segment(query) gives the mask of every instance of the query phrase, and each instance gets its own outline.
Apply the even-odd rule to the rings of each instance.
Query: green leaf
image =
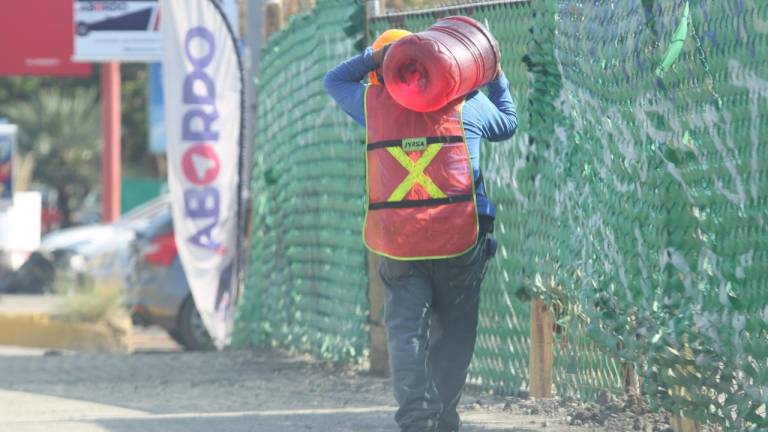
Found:
[[[683,14],[677,29],[662,61],[661,65],[657,68],[655,73],[658,77],[662,77],[667,70],[676,62],[682,51],[688,33],[689,13],[689,5],[686,1]]]

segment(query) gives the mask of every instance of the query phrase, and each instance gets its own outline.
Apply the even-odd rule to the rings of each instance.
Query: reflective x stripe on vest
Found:
[[[387,148],[388,152],[404,167],[409,171],[408,175],[398,187],[393,192],[388,199],[389,202],[401,201],[412,188],[416,182],[425,188],[431,198],[445,198],[446,194],[438,187],[424,174],[424,170],[435,157],[442,147],[442,144],[430,144],[415,164],[401,147],[391,147]]]
[[[368,144],[368,151],[385,148],[393,158],[399,162],[401,166],[408,171],[408,175],[384,202],[369,203],[369,209],[374,210],[386,208],[400,208],[441,204],[472,200],[472,194],[467,194],[448,197],[424,172],[426,168],[437,155],[445,143],[462,143],[465,139],[460,136],[409,138],[401,140],[384,141]],[[422,186],[431,198],[416,201],[410,200],[404,200],[407,194],[416,184]],[[425,150],[415,163],[407,154],[408,150],[414,151]]]

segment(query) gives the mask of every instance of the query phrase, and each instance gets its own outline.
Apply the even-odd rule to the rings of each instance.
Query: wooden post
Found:
[[[369,291],[369,320],[370,366],[371,372],[383,375],[388,375],[389,371],[387,340],[386,330],[384,326],[384,286],[378,271],[381,257],[373,253],[368,252],[368,259]]]
[[[264,39],[265,41],[269,39],[272,34],[280,30],[282,24],[283,16],[282,5],[279,0],[269,0],[266,5],[265,12]]]
[[[367,13],[366,19],[367,21],[377,16],[384,14],[386,6],[386,0],[366,0],[366,15]]]
[[[672,429],[676,432],[698,432],[700,429],[698,423],[693,420],[680,416],[673,416],[670,420],[671,425]]]
[[[698,432],[700,429],[698,422],[680,415],[671,416],[670,424],[675,432]],[[681,355],[687,360],[692,361],[695,357],[693,352],[688,344],[687,338],[686,337]],[[687,399],[691,399],[690,391],[695,391],[695,389],[688,389],[683,386],[672,389],[674,393]],[[690,366],[677,366],[680,368],[691,373],[695,372],[694,368]]]
[[[640,395],[640,380],[632,365],[628,363],[623,363],[623,375],[624,393],[627,395],[631,394],[636,395]]]
[[[316,5],[316,0],[301,0],[300,3],[300,10],[303,12],[311,9],[315,7]]]
[[[300,10],[300,6],[298,0],[282,0],[282,5],[284,20],[283,25],[285,25],[288,19],[292,16],[297,14]]]
[[[554,339],[553,331],[554,325],[554,318],[542,299],[533,299],[531,303],[531,326],[529,368],[529,395],[534,398],[552,398],[552,382]]]
[[[315,0],[281,0],[282,10],[282,24],[285,25],[290,18],[295,15],[302,13],[311,9],[315,6]]]

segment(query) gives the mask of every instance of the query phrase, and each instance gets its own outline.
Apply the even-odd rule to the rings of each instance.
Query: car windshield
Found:
[[[170,197],[167,195],[163,195],[144,204],[128,212],[119,219],[118,223],[121,225],[127,226],[135,229],[147,224],[149,221],[170,210]]]

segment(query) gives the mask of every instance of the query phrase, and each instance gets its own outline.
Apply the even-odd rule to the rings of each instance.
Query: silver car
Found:
[[[130,307],[134,321],[137,325],[157,325],[163,328],[178,342],[189,349],[196,350],[211,349],[212,343],[192,298],[188,282],[179,258],[176,247],[169,199],[165,195],[161,211],[149,219],[149,223],[139,229],[135,229],[135,238],[132,244],[132,254],[131,272],[127,275],[124,290],[127,305]]]
[[[114,284],[121,287],[125,304],[130,310],[137,325],[159,325],[184,347],[195,350],[208,349],[212,344],[192,298],[188,283],[176,251],[169,195],[164,195],[146,203],[127,213],[115,223],[80,226],[56,231],[45,236],[38,251],[34,253],[12,281],[17,285],[7,284],[12,288],[25,283],[38,290],[62,292],[100,284]]]

